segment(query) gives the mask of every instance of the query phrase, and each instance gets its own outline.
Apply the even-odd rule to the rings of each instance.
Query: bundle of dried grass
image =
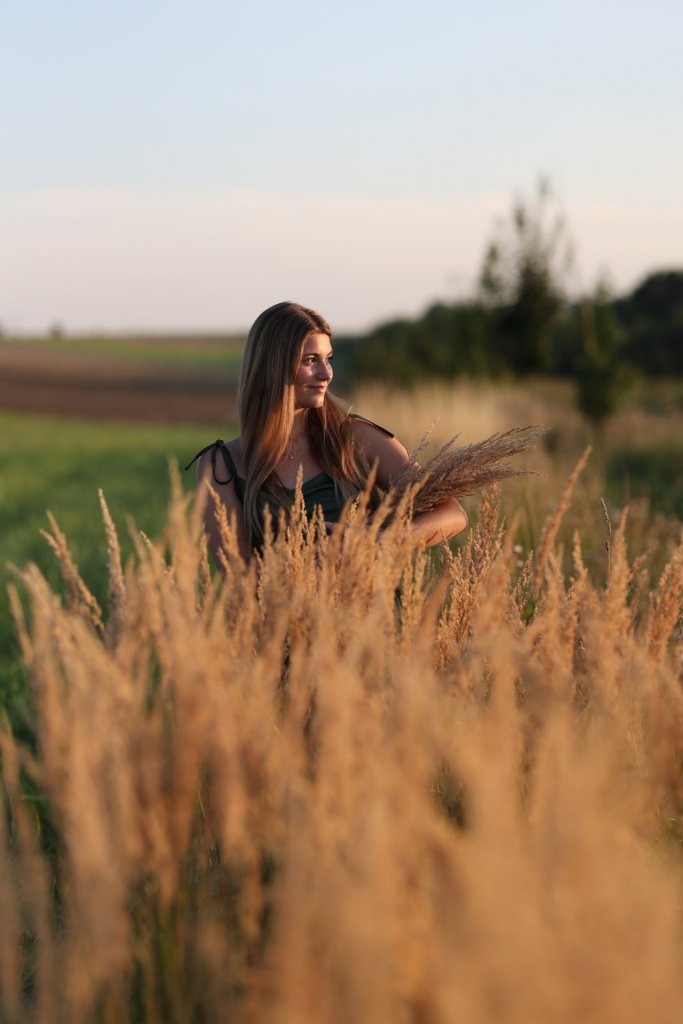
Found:
[[[412,493],[413,515],[429,511],[450,498],[458,498],[474,494],[489,486],[519,475],[532,474],[532,470],[517,468],[505,460],[531,450],[547,428],[540,426],[525,426],[495,434],[479,442],[455,448],[457,435],[444,444],[423,466],[414,457],[424,446],[424,440],[413,454],[412,459],[395,479],[388,497],[391,503],[397,503]]]

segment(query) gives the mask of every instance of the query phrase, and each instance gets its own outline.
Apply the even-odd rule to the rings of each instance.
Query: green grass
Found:
[[[34,561],[55,587],[61,580],[53,553],[39,531],[48,527],[45,510],[50,508],[68,539],[74,557],[86,581],[100,601],[105,600],[107,580],[105,544],[97,491],[102,488],[120,535],[124,558],[132,548],[127,529],[128,516],[152,538],[158,536],[165,522],[170,489],[168,464],[171,457],[180,464],[184,487],[194,486],[194,472],[184,473],[181,468],[202,447],[218,436],[231,436],[236,432],[229,428],[166,427],[76,422],[0,413],[0,705],[13,706],[17,695],[24,690],[16,641],[8,604],[7,585],[12,576],[7,563],[23,566]]]
[[[620,447],[611,452],[607,461],[607,477],[611,494],[619,497],[623,503],[633,500],[647,499],[651,510],[683,519],[683,438],[678,444],[654,445],[645,449],[632,449]]]
[[[142,336],[138,337],[132,336],[85,336],[58,338],[36,337],[2,340],[0,345],[43,353],[64,353],[74,356],[98,357],[158,366],[205,367],[216,367],[228,370],[236,370],[240,364],[245,338],[236,336]]]

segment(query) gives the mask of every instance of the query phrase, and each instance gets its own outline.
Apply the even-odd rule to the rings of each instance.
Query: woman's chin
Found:
[[[311,407],[319,407],[323,405],[325,400],[326,390],[321,392],[312,392],[307,398],[310,403]]]
[[[296,398],[295,403],[295,408],[301,410],[320,408],[324,405],[327,389],[319,391],[308,390]]]

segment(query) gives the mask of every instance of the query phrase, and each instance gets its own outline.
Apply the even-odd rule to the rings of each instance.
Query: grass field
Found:
[[[50,337],[41,336],[16,338],[5,338],[0,341],[0,351],[25,353],[30,352],[42,357],[52,357],[59,354],[76,359],[82,357],[121,361],[128,361],[155,366],[212,367],[223,369],[236,369],[239,365],[244,342],[244,336],[222,335],[209,336],[199,334],[195,336],[146,335]]]
[[[361,514],[338,536],[312,536],[303,517],[265,551],[260,578],[234,556],[235,538],[225,533],[226,582],[218,593],[208,573],[200,537],[201,521],[178,500],[169,513],[165,545],[140,545],[130,572],[122,574],[112,527],[98,557],[111,565],[111,596],[104,621],[64,552],[60,559],[73,587],[63,602],[34,570],[20,584],[30,599],[30,621],[20,635],[31,678],[33,744],[0,730],[0,1019],[19,1024],[225,1024],[471,1024],[669,1024],[683,1017],[683,836],[681,644],[683,545],[656,581],[626,557],[623,527],[613,529],[610,576],[593,579],[576,541],[569,575],[563,574],[554,513],[526,570],[495,506],[486,502],[464,548],[439,563],[406,551],[400,518],[375,542]],[[581,531],[594,547],[589,518]],[[104,484],[102,462],[92,476]]]
[[[61,412],[95,410],[94,420],[0,412],[0,690],[11,728],[0,728],[0,1019],[22,1024],[223,1021],[241,1024],[479,1022],[566,1024],[667,1024],[681,1018],[683,792],[680,775],[683,711],[680,686],[683,569],[680,478],[682,413],[677,387],[647,393],[613,420],[578,481],[562,519],[554,512],[573,467],[590,439],[565,383],[541,381],[491,386],[456,383],[407,393],[367,386],[353,396],[354,409],[389,427],[411,448],[432,424],[432,447],[459,432],[464,443],[531,421],[549,426],[545,442],[523,462],[538,473],[503,486],[500,509],[468,499],[472,528],[449,555],[410,558],[401,548],[399,523],[392,543],[368,546],[362,521],[338,550],[307,537],[301,523],[266,555],[261,586],[229,557],[227,585],[217,594],[201,554],[197,522],[178,502],[169,510],[169,458],[181,466],[214,437],[233,435],[227,419],[210,421],[205,377],[186,390],[188,423],[115,423],[103,418],[105,388],[86,404],[63,367],[106,378],[106,358],[61,351],[60,387],[46,369],[44,383]],[[150,376],[124,358],[119,383],[142,384],[146,411],[163,416],[184,374],[168,364]],[[19,639],[9,614],[7,562],[37,565],[18,582],[28,626],[20,636],[28,674],[20,668]],[[82,583],[64,553],[60,563],[41,533],[48,508],[66,535]],[[103,524],[96,492],[105,493],[129,573],[119,573],[114,533]],[[23,379],[29,391],[43,357],[37,347]],[[131,519],[153,542],[136,548],[127,529]]]

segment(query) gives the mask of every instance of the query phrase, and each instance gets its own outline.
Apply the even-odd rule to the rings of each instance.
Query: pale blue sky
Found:
[[[235,328],[247,325],[264,306],[285,297],[316,306],[340,328],[358,328],[396,313],[415,313],[436,297],[460,296],[472,290],[486,242],[517,191],[531,192],[539,172],[551,176],[577,247],[574,290],[589,286],[603,268],[623,290],[651,268],[683,264],[683,3],[661,0],[559,3],[439,2],[256,3],[105,0],[0,0],[0,323],[24,331],[61,320],[70,328]]]

